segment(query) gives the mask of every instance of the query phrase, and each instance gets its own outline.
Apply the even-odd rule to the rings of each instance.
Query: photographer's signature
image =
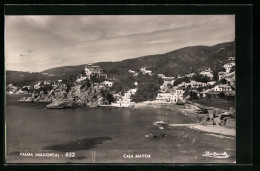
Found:
[[[205,154],[202,154],[202,156],[216,158],[227,158],[231,156],[227,154],[226,151],[222,153],[212,152],[214,153],[207,151],[206,150]]]

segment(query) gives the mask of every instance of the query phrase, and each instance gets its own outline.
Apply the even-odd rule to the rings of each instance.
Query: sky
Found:
[[[77,15],[49,16],[45,15],[35,16],[31,15],[23,16],[13,16],[9,15],[5,17],[5,66],[7,70],[38,72],[48,69],[61,66],[77,65],[108,61],[116,61],[148,55],[161,54],[169,52],[183,47],[200,45],[211,46],[220,43],[234,41],[235,37],[235,15]]]

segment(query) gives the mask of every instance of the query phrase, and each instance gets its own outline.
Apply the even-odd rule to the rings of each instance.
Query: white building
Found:
[[[184,91],[183,89],[178,88],[177,90],[176,88],[176,93],[182,95],[183,95]]]
[[[222,92],[228,91],[232,91],[231,87],[227,85],[218,85],[214,87],[214,91],[224,91]]]
[[[38,83],[34,85],[34,89],[39,89],[41,86],[40,87],[41,83],[42,82],[38,82]]]
[[[223,66],[226,70],[227,73],[229,73],[232,67],[236,65],[235,64],[234,62],[231,62],[227,63]]]
[[[177,103],[178,99],[178,94],[176,93],[158,93],[156,98],[155,101],[155,102],[160,103]]]
[[[230,61],[234,61],[235,59],[235,57],[229,57],[228,60]]]
[[[125,93],[123,97],[122,97],[114,103],[111,103],[111,106],[120,107],[130,107],[128,106],[133,105],[136,103],[132,102],[131,101],[131,95],[135,94],[137,90],[138,89],[131,89],[129,90]]]
[[[175,77],[167,77],[165,76],[161,78],[165,81],[175,81]]]
[[[164,81],[163,85],[167,86],[168,84],[173,85],[175,81],[176,80],[171,80],[173,81]]]
[[[123,98],[127,99],[131,99],[131,95],[134,95],[136,93],[137,89],[131,89],[126,92],[125,93],[123,97]]]
[[[210,81],[212,82],[207,82],[207,85],[213,85],[217,82],[215,81]]]
[[[100,84],[110,87],[114,86],[113,85],[113,82],[111,81],[105,81]]]
[[[194,73],[191,73],[186,75],[187,77],[191,77],[197,74]]]
[[[22,89],[26,88],[29,89],[32,87],[30,86],[23,86]]]
[[[146,70],[146,67],[142,67],[140,70],[145,76],[145,74],[152,75],[153,74],[151,70]]]
[[[89,64],[85,66],[85,73],[88,79],[92,79],[89,77],[93,76],[97,76],[99,79],[99,77],[103,77],[107,78],[107,75],[105,74],[103,74],[103,69],[102,69],[98,66],[93,66],[90,64]]]
[[[208,84],[204,83],[195,81],[191,81],[190,83],[185,83],[185,88],[189,86],[191,86],[191,88],[197,88],[206,86]]]
[[[80,82],[87,79],[89,77],[85,76],[82,76],[75,81]]]
[[[139,74],[137,72],[132,70],[128,70],[129,73],[133,74],[133,76],[137,76]]]
[[[162,78],[166,76],[163,74],[157,74],[159,78],[160,77]]]

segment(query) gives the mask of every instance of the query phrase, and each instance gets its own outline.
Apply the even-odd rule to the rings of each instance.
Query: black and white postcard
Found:
[[[236,163],[236,77],[235,32],[235,15],[5,15],[5,60],[6,84],[5,135],[6,163],[151,163]]]

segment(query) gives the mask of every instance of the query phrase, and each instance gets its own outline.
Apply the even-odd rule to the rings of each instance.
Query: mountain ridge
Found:
[[[218,58],[221,61],[226,60],[230,56],[234,56],[234,41],[216,44],[212,46],[205,46],[201,45],[197,46],[191,46],[185,47],[162,54],[149,55],[113,62],[101,62],[93,63],[93,65],[98,65],[106,71],[117,69],[118,70],[127,70],[131,69],[134,70],[138,70],[142,67],[146,67],[156,73],[162,73],[169,76],[170,75],[185,74],[199,70],[209,67],[214,68],[214,65],[218,62]],[[41,73],[58,74],[65,74],[68,72],[79,72],[83,71],[86,64],[81,64],[83,65],[57,67],[42,71]],[[166,71],[170,69],[172,71]]]

